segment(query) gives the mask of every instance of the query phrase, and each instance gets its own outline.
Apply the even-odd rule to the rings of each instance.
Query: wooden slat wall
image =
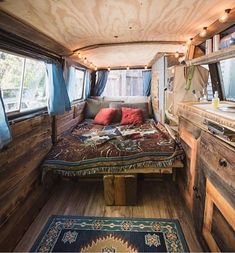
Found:
[[[68,130],[75,126],[77,124],[81,122],[84,118],[84,113],[85,103],[83,100],[82,102],[78,102],[73,104],[71,109],[70,111],[63,114],[64,115],[55,116],[53,120],[54,122],[55,133],[54,134],[53,141],[56,142],[63,133]]]
[[[28,196],[39,187],[41,175],[41,171],[39,165],[52,146],[51,133],[51,118],[47,115],[41,115],[33,118],[21,121],[11,125],[13,140],[8,147],[0,152],[0,233],[0,249],[6,251],[14,247],[13,243],[20,239],[20,233],[12,235],[12,232],[15,228],[15,221],[13,222],[12,217],[18,221],[23,217],[19,210],[23,205]],[[34,208],[34,204],[38,200],[34,199],[28,205],[29,210]],[[33,216],[31,213],[28,218],[28,225],[32,222]],[[13,237],[10,244],[8,242],[10,237]],[[20,225],[24,226],[27,224],[22,224]]]

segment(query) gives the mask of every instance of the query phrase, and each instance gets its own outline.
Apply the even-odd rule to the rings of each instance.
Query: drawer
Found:
[[[208,164],[208,168],[218,175],[228,186],[234,190],[235,188],[235,149],[225,144],[209,133],[203,132],[200,143],[199,154],[200,159],[202,159],[204,163]]]

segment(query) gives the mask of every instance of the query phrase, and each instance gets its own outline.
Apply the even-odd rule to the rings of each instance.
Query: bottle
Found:
[[[219,105],[220,100],[218,96],[218,91],[215,91],[214,98],[212,100],[212,105],[214,109],[217,109]]]

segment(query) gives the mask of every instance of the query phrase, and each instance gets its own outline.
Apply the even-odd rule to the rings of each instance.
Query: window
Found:
[[[233,59],[228,59],[220,61],[219,66],[220,66],[220,70],[224,94],[224,98],[227,100],[235,101],[235,70],[234,72],[235,66],[235,58],[231,58]]]
[[[211,78],[210,71],[209,74],[207,86],[207,98],[209,101],[213,99],[213,91]],[[209,70],[209,66],[207,65],[202,65],[202,67],[207,68],[205,69]]]
[[[84,98],[83,97],[83,91],[84,83],[85,71],[83,70],[72,67],[73,71],[74,74],[72,79],[69,85],[68,89],[69,97],[71,102],[76,100]]]
[[[46,88],[46,67],[44,62],[14,55],[0,51],[0,87],[5,108],[7,113],[12,112],[21,112],[29,110],[37,109],[45,107],[47,105]]]
[[[112,70],[109,72],[108,79],[106,85],[106,86],[102,95],[111,97],[118,96],[143,96],[144,89],[143,88],[143,71],[145,70]]]

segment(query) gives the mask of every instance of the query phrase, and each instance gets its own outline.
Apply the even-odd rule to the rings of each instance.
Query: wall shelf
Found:
[[[207,55],[202,56],[191,60],[186,61],[186,65],[188,66],[195,65],[200,65],[214,63],[223,60],[235,57],[235,45],[232,46],[228,48],[222,49]]]

